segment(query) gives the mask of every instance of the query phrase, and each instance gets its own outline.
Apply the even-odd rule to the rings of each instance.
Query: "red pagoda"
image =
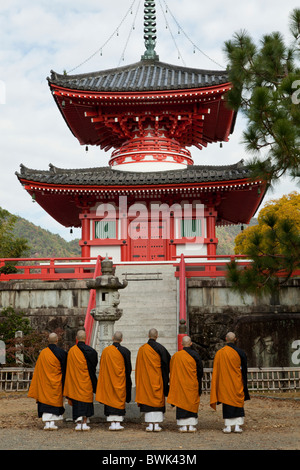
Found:
[[[70,130],[83,146],[95,145],[110,153],[109,165],[105,167],[76,169],[63,169],[50,165],[49,170],[43,171],[22,167],[17,177],[28,192],[44,210],[65,227],[82,227],[81,243],[82,257],[109,256],[116,262],[168,262],[181,255],[215,255],[217,244],[215,229],[218,225],[247,224],[260,205],[266,189],[263,182],[250,180],[250,171],[243,161],[227,166],[203,166],[194,164],[192,153],[187,149],[194,146],[201,149],[212,143],[226,142],[234,129],[236,115],[227,105],[226,95],[231,86],[226,71],[216,71],[182,67],[160,62],[155,50],[155,30],[154,23],[145,32],[146,51],[139,62],[122,67],[91,73],[69,75],[52,72],[48,82],[53,97],[61,114]]]

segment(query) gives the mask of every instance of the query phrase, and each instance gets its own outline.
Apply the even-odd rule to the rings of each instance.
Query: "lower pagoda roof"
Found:
[[[106,196],[114,198],[120,195],[139,195],[147,199],[152,196],[157,199],[171,195],[201,200],[205,205],[218,200],[216,208],[218,213],[217,225],[249,223],[263,199],[266,187],[262,181],[252,181],[250,169],[241,161],[235,164],[223,166],[212,166],[190,165],[184,169],[147,172],[138,172],[114,170],[110,167],[84,168],[78,169],[62,169],[49,164],[49,170],[42,170],[30,169],[22,165],[16,175],[23,186],[34,198],[53,218],[66,227],[80,227],[80,216],[83,206],[89,205],[90,207],[103,200],[107,201]]]

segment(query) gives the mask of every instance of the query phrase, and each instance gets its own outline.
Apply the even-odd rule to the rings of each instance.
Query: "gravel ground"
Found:
[[[142,419],[140,423],[124,422],[125,429],[120,432],[112,432],[108,430],[108,425],[102,421],[91,420],[89,432],[74,432],[74,423],[65,421],[58,422],[59,430],[50,432],[43,430],[43,424],[37,416],[36,405],[33,399],[27,397],[24,393],[14,394],[1,394],[0,399],[0,450],[92,450],[113,451],[125,451],[132,450],[149,452],[154,451],[172,451],[176,453],[183,453],[188,450],[190,456],[200,450],[300,450],[300,401],[298,397],[290,398],[284,398],[252,397],[245,405],[245,423],[242,434],[226,434],[222,433],[223,423],[221,405],[216,412],[209,407],[209,395],[202,395],[200,404],[198,429],[196,433],[178,433],[175,417],[175,409],[168,405],[162,432],[158,433],[147,433]]]

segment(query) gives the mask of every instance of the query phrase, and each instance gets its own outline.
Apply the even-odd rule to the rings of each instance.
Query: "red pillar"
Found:
[[[217,213],[214,208],[215,207],[209,207],[207,211],[207,255],[212,255],[212,256],[216,255],[216,250],[218,241],[216,237],[216,229],[215,231]],[[212,259],[214,258],[210,258],[208,259]]]
[[[82,257],[90,257],[90,247],[89,243],[90,239],[90,220],[88,216],[89,212],[89,209],[85,208],[83,210],[81,218],[82,222],[82,238],[81,243],[82,241],[81,247],[82,253]]]

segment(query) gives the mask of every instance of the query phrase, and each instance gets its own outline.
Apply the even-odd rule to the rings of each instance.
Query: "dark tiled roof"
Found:
[[[49,164],[49,171],[44,171],[29,169],[22,165],[20,173],[16,172],[16,174],[20,180],[24,180],[56,185],[102,186],[117,186],[162,185],[171,184],[194,183],[216,182],[229,181],[240,179],[246,179],[250,177],[250,172],[247,166],[244,165],[242,160],[234,165],[220,166],[209,166],[191,165],[184,169],[152,172],[132,172],[116,170],[106,167],[79,169],[61,169]]]
[[[64,75],[51,71],[51,76],[48,80],[50,84],[61,86],[71,89],[104,92],[119,92],[163,90],[174,90],[200,88],[228,83],[228,76],[226,71],[213,71],[182,67],[164,63],[157,61],[151,61],[148,60],[139,62],[126,66],[97,72],[73,75]]]

